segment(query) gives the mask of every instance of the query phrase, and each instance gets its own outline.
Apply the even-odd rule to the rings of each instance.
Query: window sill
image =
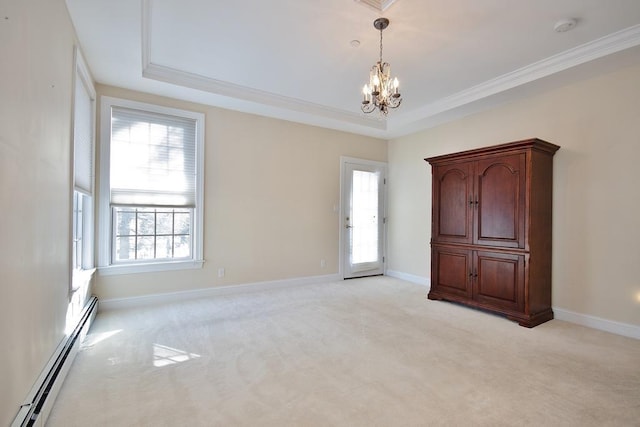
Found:
[[[155,263],[127,264],[123,264],[98,267],[98,271],[99,275],[104,276],[128,274],[146,273],[179,270],[194,269],[202,268],[204,260],[187,260],[185,261],[155,262]]]
[[[72,275],[72,291],[75,291],[81,288],[87,288],[96,270],[95,267],[91,269],[73,270]]]

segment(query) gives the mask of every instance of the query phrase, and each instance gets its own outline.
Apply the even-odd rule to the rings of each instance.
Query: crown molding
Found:
[[[152,0],[142,0],[142,32],[141,37],[142,57],[142,76],[146,78],[211,93],[217,95],[243,100],[262,105],[266,105],[309,115],[365,127],[378,130],[385,131],[387,126],[386,121],[370,117],[366,117],[358,113],[330,107],[245,86],[200,75],[158,64],[152,62],[151,56],[152,36],[151,38],[152,20],[151,16],[152,8]]]
[[[254,106],[248,109],[253,112],[287,120],[298,121],[325,127],[345,129],[345,126],[359,134],[367,129],[379,135],[393,136],[403,134],[403,129],[414,131],[433,126],[439,120],[430,120],[439,116],[454,119],[472,111],[471,104],[582,64],[640,45],[640,24],[616,32],[528,65],[435,101],[411,111],[398,111],[393,116],[383,120],[353,112],[310,102],[220,80],[155,63],[151,59],[152,36],[152,0],[142,0],[142,38],[142,77],[250,103]],[[229,108],[223,101],[218,106]],[[389,1],[387,6],[394,2]]]
[[[608,35],[544,59],[487,81],[431,103],[423,107],[395,117],[389,121],[390,128],[396,129],[405,125],[455,109],[474,102],[540,79],[582,64],[640,45],[640,24]]]
[[[143,77],[176,85],[204,91],[218,95],[249,101],[255,103],[294,111],[301,113],[373,128],[382,130],[386,130],[386,122],[362,116],[356,113],[309,102],[219,80],[148,62],[144,67],[142,73]]]
[[[356,2],[367,6],[379,12],[383,12],[387,10],[391,5],[398,0],[353,0]]]

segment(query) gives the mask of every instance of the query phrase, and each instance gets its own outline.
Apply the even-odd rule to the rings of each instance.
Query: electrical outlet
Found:
[[[219,268],[218,271],[218,277],[221,278],[225,276],[225,269],[223,268]]]
[[[321,259],[320,262],[320,266],[321,268],[325,268],[326,267],[326,263],[325,259]]]

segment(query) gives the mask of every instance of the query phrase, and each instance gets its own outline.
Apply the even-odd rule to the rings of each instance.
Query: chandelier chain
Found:
[[[381,28],[380,31],[380,47],[379,45],[380,51],[380,63],[382,64],[383,46],[383,33],[382,35],[383,30]]]

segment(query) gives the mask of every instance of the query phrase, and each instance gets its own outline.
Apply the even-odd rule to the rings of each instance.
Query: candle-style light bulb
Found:
[[[398,77],[394,78],[393,84],[396,95],[398,92],[399,82],[397,78]]]
[[[380,80],[377,74],[376,73],[373,77],[373,83],[374,87],[376,87],[380,84]]]

